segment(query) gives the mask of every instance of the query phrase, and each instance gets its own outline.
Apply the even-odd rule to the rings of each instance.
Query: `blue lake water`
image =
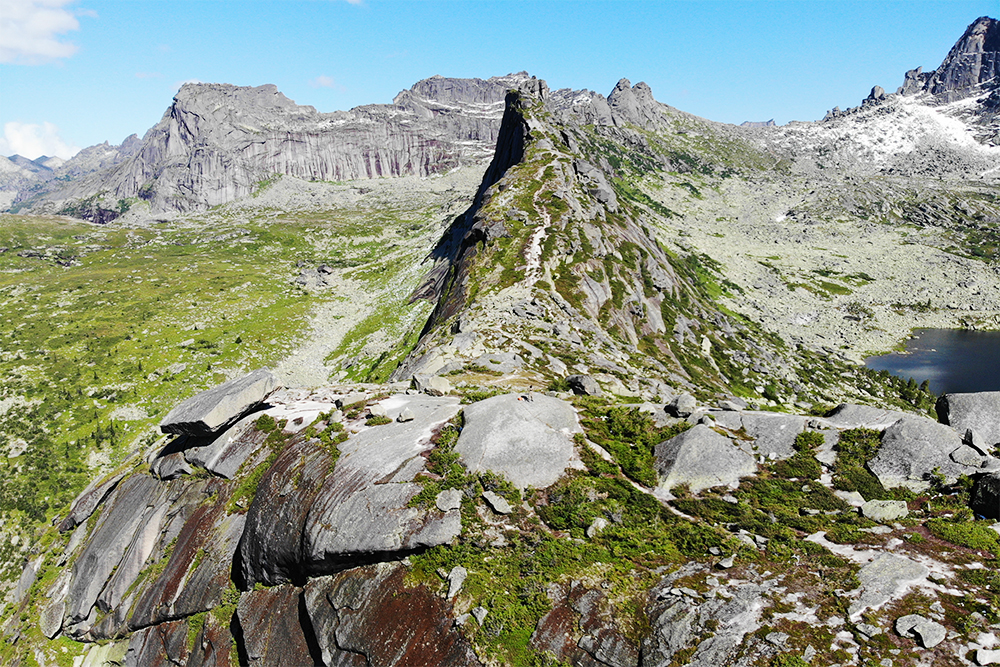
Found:
[[[914,331],[915,338],[906,341],[906,353],[895,353],[866,359],[865,364],[868,368],[887,371],[905,379],[912,377],[919,383],[927,379],[934,394],[988,391],[1000,391],[1000,331],[973,331],[953,329],[919,329]]]

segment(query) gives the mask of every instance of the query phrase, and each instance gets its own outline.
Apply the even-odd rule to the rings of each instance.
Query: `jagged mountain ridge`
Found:
[[[270,85],[253,88],[219,84],[184,84],[162,119],[121,163],[45,192],[30,203],[32,211],[57,212],[73,201],[72,209],[82,217],[107,221],[120,213],[124,202],[147,201],[152,215],[200,210],[250,195],[266,180],[285,175],[312,181],[336,181],[411,175],[424,176],[487,159],[493,146],[506,91],[527,75],[515,74],[485,80],[432,77],[399,94],[391,105],[365,105],[346,112],[318,113],[313,107],[297,105]]]

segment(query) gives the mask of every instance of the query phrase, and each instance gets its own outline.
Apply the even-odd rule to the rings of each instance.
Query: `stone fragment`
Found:
[[[878,430],[883,430],[905,417],[913,416],[908,413],[852,404],[840,404],[825,419],[839,429],[868,428]]]
[[[433,375],[414,375],[413,380],[416,388],[423,393],[432,396],[444,396],[450,394],[452,390],[452,385],[448,380],[442,377]]]
[[[669,415],[683,419],[689,417],[695,410],[697,406],[696,398],[689,394],[682,394],[677,396],[669,403],[665,406],[665,410]]]
[[[586,530],[586,535],[588,538],[592,538],[604,530],[609,525],[607,520],[603,517],[596,517]]]
[[[896,632],[903,637],[912,636],[918,638],[924,648],[933,648],[942,642],[948,633],[943,625],[916,614],[912,614],[898,618],[895,625]]]
[[[984,665],[1000,664],[1000,649],[989,650],[989,649],[980,648],[976,650],[975,657],[976,664],[983,666]]]
[[[449,586],[447,595],[447,599],[452,599],[459,593],[468,575],[467,569],[462,566],[454,566],[448,575],[447,579]]]
[[[869,640],[882,633],[881,628],[867,623],[860,623],[855,626],[859,634],[860,634],[865,638]]]
[[[465,406],[465,424],[455,448],[470,472],[491,471],[500,474],[521,490],[529,486],[540,489],[548,487],[561,477],[574,458],[573,434],[581,432],[575,411],[568,403],[545,395],[531,394],[531,401],[519,394],[505,394]]]
[[[971,446],[963,444],[950,453],[949,457],[952,461],[961,465],[977,468],[981,467],[984,460],[984,456]]]
[[[741,478],[756,473],[756,465],[752,457],[736,447],[731,440],[705,425],[697,425],[675,437],[657,445],[654,451],[659,481],[655,492],[662,497],[677,485],[686,484],[692,493],[698,493],[705,489],[718,486],[736,486]]]
[[[486,618],[488,614],[488,610],[480,606],[477,606],[471,610],[471,614],[477,621],[480,626],[482,625]]]
[[[184,434],[198,436],[216,435],[236,422],[246,413],[263,402],[271,392],[279,386],[279,380],[267,369],[260,369],[245,376],[230,381],[188,399],[174,408],[161,422],[160,428],[163,433]]]
[[[861,514],[868,518],[881,523],[889,523],[908,516],[908,509],[905,501],[897,500],[872,500],[864,503],[861,507]]]
[[[571,375],[566,378],[573,393],[578,395],[599,396],[603,395],[603,392],[595,379],[589,375]]]
[[[482,496],[493,510],[495,512],[499,514],[506,515],[511,513],[514,510],[506,499],[492,491],[487,491],[482,494]]]
[[[438,509],[443,512],[460,509],[461,505],[462,493],[461,489],[448,489],[439,493],[436,498],[435,504]]]
[[[376,417],[386,417],[387,413],[386,408],[382,405],[377,403],[368,407],[368,412],[369,416]]]
[[[411,409],[407,408],[403,408],[396,420],[401,423],[409,422],[414,420],[415,416]]]

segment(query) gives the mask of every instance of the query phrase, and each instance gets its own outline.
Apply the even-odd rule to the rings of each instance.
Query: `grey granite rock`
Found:
[[[756,465],[752,457],[735,446],[730,439],[703,425],[697,425],[671,439],[657,445],[654,452],[659,480],[655,493],[665,496],[672,488],[685,483],[693,494],[705,489],[717,486],[736,486],[741,478],[756,473]]]
[[[263,402],[271,392],[279,386],[277,378],[267,369],[260,369],[245,376],[230,381],[188,399],[177,406],[164,418],[160,425],[161,432],[199,436],[216,435],[233,424],[250,410]]]
[[[561,477],[574,458],[573,434],[581,431],[575,411],[569,404],[558,399],[539,394],[506,394],[470,404],[465,409],[465,425],[455,447],[469,471],[476,472],[489,470],[502,475],[520,489],[530,486],[537,488],[548,487]]]
[[[881,523],[890,523],[908,516],[907,502],[899,500],[872,500],[864,503],[860,508],[862,515],[868,518]]]
[[[913,416],[909,416],[899,420],[885,431],[877,455],[867,464],[870,470],[886,488],[904,486],[914,491],[920,491],[928,488],[931,474],[938,469],[949,482],[954,482],[960,474],[972,474],[977,469],[954,462],[948,455],[962,444],[960,436],[952,429],[929,419]]]
[[[883,552],[858,572],[858,578],[861,584],[859,597],[849,605],[848,614],[853,619],[858,619],[866,609],[879,607],[895,596],[896,592],[909,583],[926,577],[930,573],[926,566],[906,558]]]
[[[907,413],[868,406],[849,404],[841,404],[824,419],[839,429],[867,428],[878,430],[884,430],[902,418],[912,416]]]
[[[73,501],[69,513],[60,523],[58,528],[61,533],[71,530],[88,518],[105,498],[113,491],[121,480],[125,477],[126,473],[122,472],[103,478],[97,478]]]
[[[949,425],[958,432],[963,434],[970,429],[983,439],[983,443],[987,448],[1000,443],[1000,392],[978,392],[976,393],[952,393],[943,395],[937,400],[936,411],[941,422]]]
[[[463,495],[461,489],[448,489],[439,493],[435,501],[436,506],[440,511],[445,512],[453,510],[460,509],[461,505],[461,500]]]
[[[980,475],[976,477],[970,500],[970,506],[975,513],[990,519],[1000,519],[1000,471]]]
[[[603,395],[603,391],[594,378],[589,375],[571,375],[566,378],[573,393],[578,395],[597,396]]]
[[[690,416],[694,411],[697,405],[695,398],[689,394],[681,394],[672,399],[665,407],[667,414],[675,417],[686,418]]]
[[[896,619],[895,628],[897,633],[904,637],[909,636],[916,637],[924,648],[933,648],[939,644],[946,638],[947,630],[943,625],[917,614],[909,614]]]
[[[753,440],[753,449],[760,455],[766,456],[772,460],[790,458],[795,452],[793,445],[797,436],[805,430],[808,418],[796,415],[790,415],[754,412],[744,412],[740,415],[743,429]]]
[[[510,504],[506,499],[492,491],[487,491],[482,494],[483,499],[486,501],[493,511],[499,514],[504,515],[510,514],[513,510]]]

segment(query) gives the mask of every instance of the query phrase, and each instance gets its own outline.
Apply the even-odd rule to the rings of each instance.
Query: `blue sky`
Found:
[[[368,103],[385,103],[420,79],[435,75],[482,78],[523,70],[547,80],[552,88],[589,88],[607,95],[621,77],[649,83],[657,100],[713,120],[737,123],[747,120],[816,120],[832,107],[856,106],[876,83],[893,92],[907,69],[922,65],[927,71],[936,67],[969,24],[981,15],[1000,16],[998,0],[906,1],[687,1],[657,2],[521,1],[255,0],[0,0],[0,154],[62,154],[107,140],[117,144],[132,132],[141,135],[161,118],[181,82],[188,80],[253,85],[272,83],[294,101],[328,112]]]

